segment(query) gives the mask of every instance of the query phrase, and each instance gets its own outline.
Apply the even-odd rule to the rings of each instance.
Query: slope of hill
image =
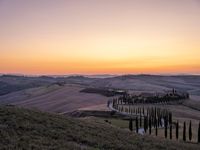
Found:
[[[1,76],[0,77],[0,96],[3,95],[8,94],[12,92],[23,90],[25,89],[37,87],[52,84],[50,83],[54,83],[57,81],[54,78],[42,76],[40,77],[27,77],[23,76],[7,75],[3,75]]]
[[[58,115],[45,113],[11,106],[0,107],[0,149],[66,149],[92,149],[121,149],[125,150],[132,149],[144,149],[153,150],[160,149],[158,150],[167,149],[183,149],[199,149],[200,145],[196,144],[192,144],[177,142],[173,142],[166,140],[162,140],[150,137],[145,137],[137,135],[128,131],[117,128],[110,125],[101,123],[93,122],[86,120],[80,120]]]
[[[66,85],[58,89],[48,93],[38,96],[34,97],[18,102],[11,103],[13,104],[31,108],[38,108],[38,109],[50,112],[53,112],[62,113],[77,110],[77,109],[94,105],[105,104],[106,104],[107,100],[107,97],[97,94],[81,93],[80,91],[85,88],[83,87],[78,85],[74,85],[66,84]]]
[[[122,89],[130,89],[138,91],[159,91],[168,90],[172,88],[176,88],[176,89],[190,92],[193,95],[200,95],[200,76],[191,75],[183,76],[172,76],[150,75],[126,75],[113,77],[103,78],[92,78],[81,76],[56,77],[47,77],[49,76],[34,77],[14,76],[8,75],[2,75],[4,76],[0,76],[0,95],[6,94],[14,91],[18,91],[22,89],[24,89],[41,86],[48,85],[52,83],[61,82],[71,84],[76,84],[95,87],[103,87]]]
[[[98,105],[106,104],[108,98],[104,96],[98,94],[86,93],[81,93],[80,91],[86,88],[94,88],[105,89],[109,88],[130,90],[132,92],[163,92],[166,90],[170,90],[175,87],[178,90],[190,92],[191,100],[184,104],[197,109],[199,108],[200,86],[200,76],[189,75],[187,76],[170,76],[148,75],[128,75],[105,78],[91,78],[82,76],[54,77],[43,76],[39,77],[28,77],[20,76],[4,75],[0,77],[0,104],[13,104],[28,107],[34,107],[42,110],[61,113],[66,112],[73,111],[80,108],[89,107],[93,106]]]
[[[149,75],[125,75],[123,76],[119,76],[111,78],[102,79],[101,82],[96,82],[97,85],[102,86],[124,89],[129,89],[147,91],[159,91],[168,90],[174,88],[180,90],[192,92],[194,90],[196,91],[195,95],[196,94],[199,92],[196,90],[200,89],[200,76],[169,76]]]
[[[66,84],[62,86],[54,85],[41,87],[29,89],[21,91],[11,93],[6,95],[0,96],[0,103],[5,105],[6,104],[10,104],[23,106],[29,108],[36,108],[45,111],[52,112],[63,113],[76,110],[80,108],[82,108],[97,105],[106,104],[108,99],[107,97],[97,94],[91,93],[93,94],[80,92],[82,90],[85,88],[84,86],[71,84]]]

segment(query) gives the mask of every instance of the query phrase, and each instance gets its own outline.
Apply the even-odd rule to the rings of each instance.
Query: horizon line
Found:
[[[196,73],[198,74],[192,73],[159,73],[161,74],[157,73],[127,73],[111,74],[106,73],[100,74],[92,74],[76,73],[60,74],[31,74],[15,73],[0,73],[0,76],[6,75],[17,76],[22,76],[29,77],[33,76],[37,77],[46,76],[55,76],[53,77],[58,76],[126,76],[130,75],[137,76],[145,75],[160,76],[200,76],[200,74]]]

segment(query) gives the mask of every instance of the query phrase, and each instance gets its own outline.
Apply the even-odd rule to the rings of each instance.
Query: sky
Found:
[[[0,73],[11,74],[51,74],[55,75],[62,74],[160,74],[200,74],[200,0],[0,0]]]

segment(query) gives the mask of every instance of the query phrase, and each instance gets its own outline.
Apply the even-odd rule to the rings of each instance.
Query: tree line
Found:
[[[136,96],[138,95],[133,95],[126,93],[122,95],[117,98],[113,99],[113,103],[114,101],[115,103],[123,105],[123,104],[127,104],[129,105],[137,103],[162,103],[177,102],[181,101],[185,99],[187,99],[189,98],[189,94],[185,92],[186,93],[182,92],[175,92],[177,91],[173,89],[172,92],[171,92],[164,94],[161,96],[154,94],[147,96],[140,95]]]
[[[146,114],[142,116],[144,108],[136,108],[136,110],[143,110],[137,115],[136,115],[135,119],[131,118],[129,120],[129,128],[132,132],[133,130],[133,121],[135,121],[135,130],[137,134],[139,131],[139,129],[144,129],[144,133],[149,133],[150,136],[152,133],[152,129],[156,130],[155,131],[155,134],[157,137],[158,133],[158,129],[160,128],[164,128],[164,137],[167,138],[172,139],[173,137],[172,135],[174,130],[175,134],[175,137],[177,140],[182,138],[181,137],[179,134],[180,130],[179,121],[175,122],[172,122],[172,113],[169,111],[164,109],[164,110],[154,107],[156,108],[151,107],[153,108],[147,108]],[[190,120],[188,128],[186,126],[186,122],[183,123],[183,130],[182,139],[183,141],[187,141],[187,135],[190,142],[191,141],[193,137],[192,123]],[[200,143],[200,123],[199,121],[197,142]]]
[[[152,133],[152,129],[155,129],[155,134],[157,137],[158,133],[158,128],[163,128],[164,130],[164,134],[165,138],[173,139],[172,138],[173,129],[175,129],[175,135],[177,140],[182,138],[179,134],[180,130],[179,121],[175,122],[172,122],[172,114],[169,110],[165,109],[162,109],[158,107],[131,107],[132,103],[130,101],[130,96],[126,94],[121,97],[116,98],[111,101],[108,102],[108,106],[111,102],[113,108],[118,111],[121,112],[129,114],[131,116],[136,116],[135,121],[135,126],[137,134],[139,130],[138,129],[143,128],[145,133],[153,134]],[[191,141],[193,137],[192,122],[190,121],[188,128],[188,130],[186,126],[186,122],[183,123],[183,128],[182,141],[186,141],[188,134],[188,138],[190,142]],[[133,120],[135,120],[131,117],[129,121],[129,128],[132,132],[133,128]],[[174,100],[178,100],[182,98],[187,98],[190,96],[186,93],[181,96]],[[198,133],[197,142],[200,143],[200,124],[199,122]],[[165,99],[166,103],[170,101],[172,101],[168,99]],[[152,103],[160,101],[158,99],[153,101],[154,102]],[[189,131],[187,133],[186,129],[187,130]]]

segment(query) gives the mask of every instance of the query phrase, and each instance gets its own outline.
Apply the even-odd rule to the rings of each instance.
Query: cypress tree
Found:
[[[183,134],[183,141],[186,141],[186,123],[184,121]]]
[[[191,142],[192,138],[192,124],[190,120],[189,129],[189,139]]]
[[[160,114],[159,116],[159,126],[163,127],[162,126],[162,118]]]
[[[172,139],[172,123],[170,126],[170,139]]]
[[[148,126],[147,121],[147,117],[145,115],[144,120],[144,129],[145,133],[146,133]]]
[[[167,126],[165,126],[165,138],[167,138]]]
[[[144,121],[143,126],[145,134],[146,132],[146,118],[144,116],[144,120],[142,121]]]
[[[166,118],[168,117],[165,117],[164,121],[165,131],[165,138],[167,138],[167,119]]]
[[[157,119],[154,115],[154,129],[156,127],[157,123]]]
[[[136,117],[136,133],[138,133],[138,117]]]
[[[156,137],[158,134],[158,128],[157,119],[156,121],[156,127],[155,125],[156,133]]]
[[[177,120],[176,127],[176,138],[178,141],[179,135],[179,122]]]
[[[151,118],[149,118],[149,133],[151,136],[151,130],[152,126],[151,122]]]
[[[199,122],[198,135],[198,143],[200,143],[200,122]]]
[[[166,112],[166,126],[170,125],[169,124],[168,112]]]
[[[132,119],[130,119],[129,122],[129,128],[131,132],[133,129]]]

